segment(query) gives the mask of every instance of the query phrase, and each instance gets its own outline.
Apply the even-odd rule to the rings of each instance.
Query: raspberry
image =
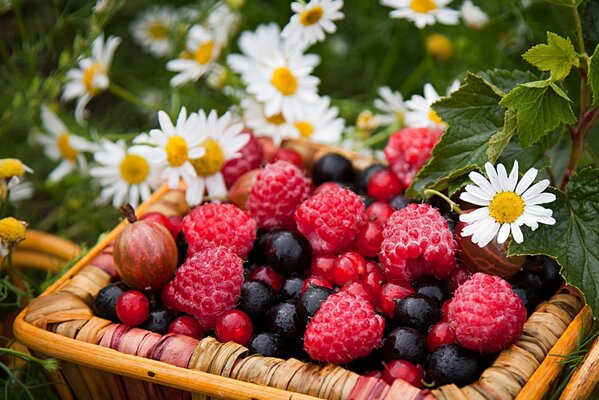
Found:
[[[442,130],[425,128],[404,128],[391,136],[384,150],[385,157],[388,161],[391,168],[406,188],[412,183],[414,177],[418,171],[426,162],[430,158],[432,149],[439,140],[443,132]]]
[[[449,305],[448,318],[450,331],[455,336],[457,343],[465,348],[485,353],[493,353],[498,352],[508,347],[516,341],[522,332],[524,324],[527,318],[527,312],[519,296],[514,293],[509,283],[500,277],[481,273],[475,273],[470,280],[461,285],[456,291],[453,299]]]
[[[240,257],[246,259],[256,237],[256,223],[248,213],[231,204],[219,204],[209,203],[197,207],[186,216],[183,221],[183,230],[189,246],[188,251],[188,256],[208,248],[225,245]]]
[[[263,149],[259,141],[255,138],[250,130],[245,130],[242,132],[250,134],[250,140],[240,151],[241,155],[226,162],[223,166],[222,171],[227,187],[230,188],[240,176],[249,171],[260,167],[263,159]]]
[[[380,259],[386,271],[387,279],[398,279],[409,283],[423,274],[432,274],[441,279],[447,278],[456,265],[455,252],[456,245],[451,231],[449,230],[447,222],[437,210],[429,205],[430,204],[411,204],[401,210],[395,211],[388,221],[383,232],[383,241],[381,246]]]
[[[285,161],[278,161],[266,166],[263,171],[259,174],[246,203],[246,207],[251,216],[257,221],[259,227],[263,227],[267,229],[278,228],[290,228],[294,227],[293,215],[298,205],[309,197],[311,190],[309,179],[305,178],[299,168]]]
[[[212,329],[218,318],[225,312],[234,308],[240,296],[243,279],[243,261],[228,248],[221,246],[201,251],[188,258],[178,270],[173,282],[175,310],[187,313],[196,317],[202,329],[206,331]]]
[[[374,313],[373,305],[363,297],[342,291],[327,298],[308,324],[304,337],[304,348],[312,359],[324,362],[345,363],[367,355],[381,343],[384,327],[384,318]]]
[[[315,253],[319,254],[328,253],[341,250],[345,246],[349,245],[358,232],[365,219],[365,210],[361,197],[349,190],[340,188],[322,192],[303,202],[297,209],[295,213],[295,219],[298,229],[309,241]]]

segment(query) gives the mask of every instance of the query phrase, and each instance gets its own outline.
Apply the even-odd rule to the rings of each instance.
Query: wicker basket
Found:
[[[62,399],[126,399],[130,398],[199,399],[217,398],[240,399],[468,399],[538,399],[551,390],[551,385],[562,369],[558,355],[567,355],[575,348],[579,334],[589,328],[590,311],[576,291],[566,287],[548,301],[539,305],[526,323],[521,338],[508,349],[502,352],[476,383],[460,388],[451,384],[432,391],[418,389],[400,380],[389,386],[379,379],[362,377],[338,366],[307,364],[294,359],[284,360],[247,354],[247,348],[233,343],[220,343],[209,337],[200,341],[181,335],[160,335],[137,328],[131,328],[93,316],[90,305],[98,290],[110,282],[112,242],[125,225],[121,224],[108,234],[64,276],[30,304],[15,320],[14,332],[18,339],[41,356],[46,355],[63,360],[64,384],[59,391]],[[156,210],[168,215],[182,215],[188,211],[182,192],[162,188],[138,209],[139,215]],[[308,165],[322,151],[341,150],[299,141],[284,144],[300,151]],[[359,170],[371,164],[373,159],[346,153]]]

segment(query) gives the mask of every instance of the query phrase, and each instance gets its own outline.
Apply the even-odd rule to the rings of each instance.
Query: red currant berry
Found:
[[[176,302],[175,297],[174,288],[172,284],[172,281],[170,281],[162,288],[161,292],[161,296],[162,302],[164,306],[171,309],[175,309],[175,306]]]
[[[274,163],[279,160],[283,160],[295,165],[301,169],[303,169],[303,161],[301,155],[296,151],[292,149],[288,148],[280,147],[275,153],[270,163]]]
[[[172,321],[168,328],[168,333],[173,333],[186,335],[194,338],[200,340],[205,336],[198,322],[194,317],[184,315],[179,317]]]
[[[451,343],[455,343],[455,338],[449,329],[449,321],[441,321],[431,327],[429,331],[427,336],[427,340],[429,352],[431,352],[437,348],[445,344]]]
[[[285,277],[277,272],[270,266],[261,266],[254,269],[249,273],[248,278],[254,280],[260,281],[265,283],[273,288],[277,293],[280,291],[285,280]]]
[[[361,255],[355,252],[346,252],[338,257],[333,264],[333,282],[339,286],[343,286],[346,282],[353,282],[358,280],[361,274],[365,273],[366,267],[366,261]]]
[[[442,306],[441,311],[442,314],[441,321],[446,321],[448,317],[448,313],[450,302],[451,304],[452,299],[447,299]]]
[[[368,261],[366,265],[366,272],[360,277],[360,281],[367,285],[373,294],[378,298],[380,294],[384,280],[384,275],[382,270],[380,266],[374,262]]]
[[[393,317],[396,303],[396,301],[412,294],[415,292],[412,287],[405,284],[387,283],[382,286],[380,293],[378,305],[383,314],[391,318]]]
[[[386,364],[381,377],[391,386],[396,379],[401,379],[416,387],[421,388],[423,385],[422,381],[424,377],[424,370],[420,365],[416,365],[404,360],[394,360]]]
[[[349,282],[341,288],[341,291],[347,292],[357,296],[363,297],[367,300],[373,305],[375,298],[373,294],[366,284],[362,282],[358,281],[353,282]]]
[[[331,190],[336,190],[340,188],[340,184],[333,182],[325,182],[318,186],[314,191],[313,195],[315,195]]]
[[[326,288],[331,289],[333,289],[333,283],[330,281],[322,277],[316,276],[308,276],[310,277],[306,278],[301,289],[300,294],[302,294],[307,290],[309,286],[317,286]]]
[[[403,193],[404,188],[402,183],[396,175],[389,168],[384,168],[373,173],[367,185],[367,194],[379,201],[387,202],[397,195]]]
[[[176,238],[182,228],[182,222],[183,218],[181,216],[175,215],[168,217],[168,218],[171,224],[172,228],[171,232],[175,238]]]
[[[373,222],[369,222],[362,226],[356,237],[355,245],[358,252],[367,257],[376,257],[380,250],[383,239],[383,228],[377,223]]]
[[[313,258],[311,266],[311,274],[315,276],[319,276],[329,280],[333,280],[333,266],[335,261],[338,257],[331,255],[326,255]]]
[[[461,285],[469,279],[472,273],[465,267],[459,264],[451,273],[448,279],[449,288],[452,293]]]
[[[387,221],[394,211],[395,211],[389,204],[378,201],[376,201],[366,208],[365,213],[366,211],[367,220],[370,221],[375,222],[381,226],[384,226]]]
[[[216,338],[221,342],[224,343],[231,341],[243,345],[248,344],[253,332],[253,325],[248,315],[239,310],[230,310],[221,315],[217,321],[215,327]]]
[[[147,319],[149,312],[149,302],[146,296],[142,292],[135,290],[130,290],[124,293],[117,299],[116,312],[118,317],[122,323],[131,326],[136,326],[142,323]]]
[[[144,220],[156,222],[161,225],[165,227],[172,234],[173,234],[174,228],[171,222],[168,217],[167,218],[164,214],[157,212],[149,212],[151,213],[144,214],[140,219],[140,220]],[[173,236],[176,237],[176,235]]]

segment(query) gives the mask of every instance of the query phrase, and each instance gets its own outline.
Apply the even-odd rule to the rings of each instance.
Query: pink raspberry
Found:
[[[427,128],[404,128],[391,136],[384,150],[385,157],[388,161],[391,168],[406,188],[410,185],[419,169],[427,162],[431,155],[431,151],[440,138],[444,131],[443,130]]]
[[[319,254],[329,253],[341,250],[351,242],[359,231],[362,224],[365,220],[365,209],[361,197],[347,189],[340,188],[325,191],[313,196],[302,203],[295,212],[295,220],[299,231],[307,238],[315,252]]]
[[[457,289],[453,299],[448,307],[448,318],[450,331],[456,338],[457,343],[466,348],[485,353],[494,353],[505,349],[515,342],[521,334],[527,317],[527,312],[519,296],[514,293],[509,283],[500,277],[476,272],[471,278]]]
[[[240,151],[241,155],[224,163],[222,171],[227,187],[231,187],[239,177],[248,172],[261,166],[263,158],[263,149],[259,141],[254,136],[251,130],[246,129],[242,132],[250,134],[250,140]]]
[[[428,204],[411,204],[404,208],[393,213],[385,226],[379,258],[384,268],[387,279],[398,279],[408,283],[424,274],[432,274],[441,279],[446,279],[455,267],[456,263],[455,255],[456,245],[451,232],[446,221],[437,210]]]
[[[188,254],[193,254],[208,248],[219,246],[225,246],[229,248],[240,257],[245,259],[253,245],[256,235],[256,223],[248,213],[231,204],[221,204],[210,203],[195,207],[183,220],[183,230],[189,246]]]
[[[286,161],[278,161],[272,164],[268,164],[258,176],[252,188],[246,203],[246,208],[250,214],[257,222],[259,227],[263,227],[267,229],[280,228],[290,229],[296,225],[293,216],[298,206],[310,196],[311,184],[298,167]]]
[[[312,359],[323,362],[346,363],[369,354],[381,342],[385,323],[382,316],[375,314],[372,304],[364,297],[355,295],[345,291],[327,297],[308,325],[304,337],[304,348]]]
[[[212,329],[218,318],[225,312],[234,308],[240,296],[243,279],[243,261],[228,248],[220,246],[201,251],[188,258],[177,271],[172,283],[174,298],[174,308],[178,311],[190,314],[197,318],[202,328],[206,331]]]

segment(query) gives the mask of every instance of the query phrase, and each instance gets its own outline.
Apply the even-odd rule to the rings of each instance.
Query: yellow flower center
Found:
[[[446,36],[439,34],[432,34],[426,38],[426,48],[427,52],[430,56],[438,59],[444,61],[449,59],[452,55],[453,51],[453,47],[451,42]]]
[[[194,54],[194,58],[196,62],[202,65],[208,64],[211,60],[214,47],[214,41],[208,41],[201,44],[196,50]]]
[[[75,161],[79,153],[77,150],[70,145],[69,134],[67,133],[61,133],[56,140],[56,145],[60,154],[66,159],[71,161]]]
[[[438,8],[437,5],[434,0],[412,0],[410,4],[410,8],[416,12],[419,13],[428,13]]]
[[[312,133],[314,132],[314,128],[312,124],[308,122],[304,121],[299,121],[301,122],[296,122],[294,125],[298,130],[301,136],[302,137],[307,138],[311,137]]]
[[[138,184],[144,181],[147,177],[149,173],[149,167],[148,163],[144,157],[138,155],[132,154],[128,154],[122,159],[120,166],[120,170],[121,176],[126,183],[131,184]]]
[[[0,179],[6,179],[10,178],[14,176],[22,176],[25,172],[25,168],[23,164],[20,160],[16,159],[6,158],[8,159],[0,159]]]
[[[284,95],[292,95],[296,92],[298,84],[297,79],[289,69],[285,67],[280,67],[274,70],[272,79],[272,83],[275,87],[278,90]]]
[[[11,216],[6,218],[0,219],[0,239],[11,243],[15,243],[25,239],[26,224],[21,222]]]
[[[500,192],[494,196],[489,205],[489,213],[491,217],[501,224],[506,223],[513,223],[524,213],[524,202],[522,197],[513,192]]]
[[[266,120],[270,123],[274,125],[280,125],[286,122],[286,121],[282,113],[279,113],[272,116],[266,118]]]
[[[178,167],[184,164],[188,159],[188,147],[186,141],[182,137],[178,136],[173,136],[169,138],[169,139],[165,147],[165,150],[167,154],[167,159],[169,166],[174,167]]]
[[[168,31],[167,27],[163,24],[159,22],[155,22],[149,24],[147,29],[148,35],[151,38],[157,40],[163,39],[167,37],[168,35]]]
[[[428,116],[430,120],[437,124],[443,124],[443,122],[434,110],[431,109]]]
[[[304,10],[300,15],[300,20],[301,24],[305,26],[309,26],[314,24],[318,22],[322,17],[325,12],[321,6],[317,5],[317,6]]]
[[[199,176],[208,177],[220,171],[225,161],[224,153],[219,143],[215,140],[211,138],[208,138],[200,145],[205,148],[205,155],[201,158],[190,160],[191,163]]]
[[[96,62],[89,67],[84,70],[83,75],[83,82],[85,87],[87,91],[93,95],[99,92],[101,90],[95,86],[93,81],[96,74],[104,72],[104,68],[101,64]]]

